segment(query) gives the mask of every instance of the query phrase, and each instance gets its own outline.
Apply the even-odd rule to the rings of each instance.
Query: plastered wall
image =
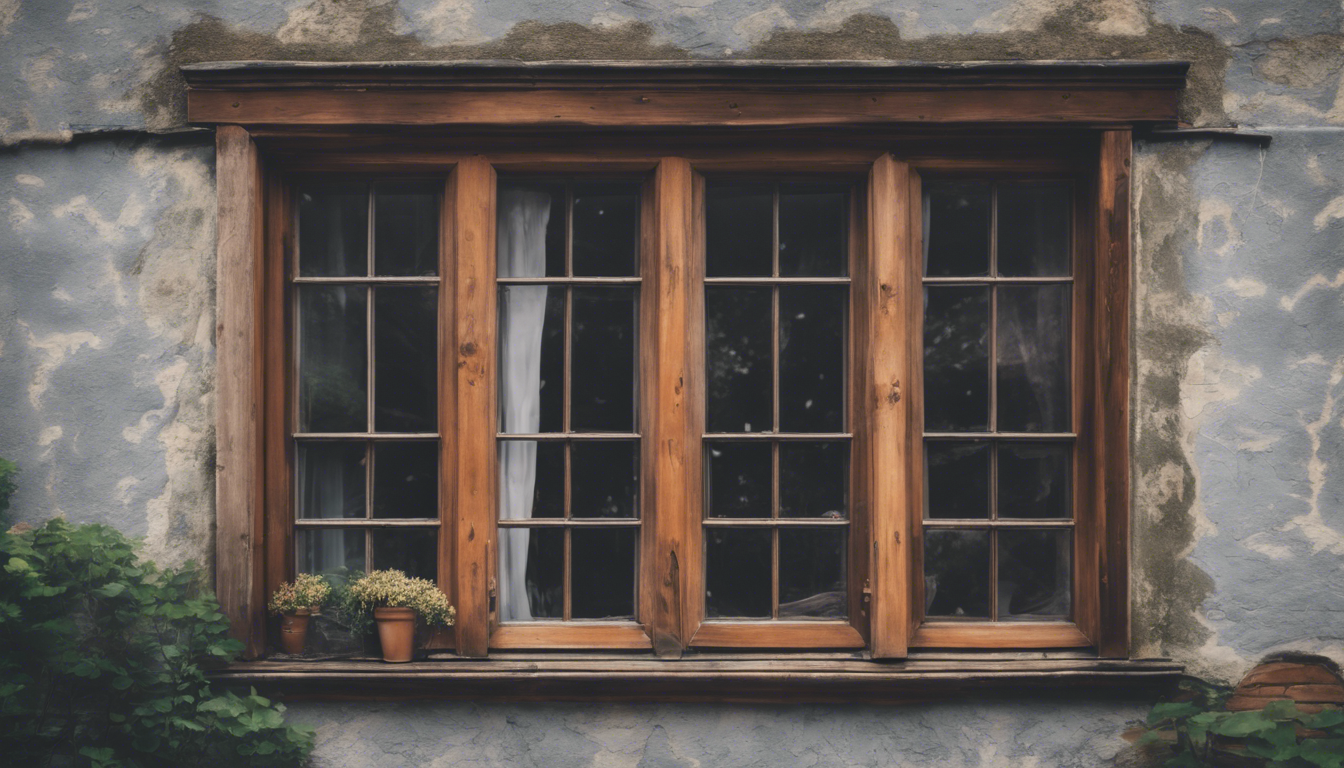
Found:
[[[875,58],[924,60],[1174,58],[1194,63],[1181,114],[1192,125],[1254,129],[1272,136],[1270,145],[1228,140],[1139,141],[1135,155],[1133,623],[1137,653],[1176,657],[1198,674],[1232,680],[1267,652],[1303,650],[1344,658],[1344,338],[1344,13],[1338,0],[535,0],[0,0],[0,454],[21,463],[17,516],[34,523],[54,515],[109,523],[144,540],[145,554],[164,562],[209,561],[213,550],[213,345],[214,215],[212,135],[185,127],[178,65],[195,61],[252,58],[331,60],[499,58]],[[1079,766],[1140,763],[1121,735],[1146,702],[1084,694],[999,696],[900,709],[840,707],[348,704],[296,705],[293,716],[319,726],[319,765],[756,766],[800,765]]]

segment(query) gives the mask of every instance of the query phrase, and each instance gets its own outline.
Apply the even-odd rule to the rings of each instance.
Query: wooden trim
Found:
[[[924,409],[924,363],[923,320],[924,308],[923,259],[925,234],[923,227],[922,176],[913,167],[910,173],[908,205],[910,225],[909,248],[905,273],[915,294],[909,302],[904,315],[910,347],[909,381],[910,385],[908,437],[909,517],[910,564],[907,570],[909,610],[907,631],[912,637],[924,618],[924,505],[925,477],[924,456],[925,432]]]
[[[495,434],[496,321],[495,200],[495,172],[487,160],[476,156],[458,163],[449,183],[453,220],[453,262],[454,329],[455,409],[453,430],[456,455],[453,490],[455,585],[458,615],[456,638],[458,652],[464,656],[486,656],[492,619],[490,592],[494,579],[493,539],[497,489]]]
[[[708,621],[701,624],[692,639],[690,645],[699,648],[790,649],[855,649],[864,648],[866,641],[862,634],[850,624],[830,622],[726,622]]]
[[[639,624],[588,623],[584,622],[538,622],[531,624],[505,624],[496,627],[490,637],[491,650],[514,650],[527,649],[550,650],[590,650],[596,648],[607,650],[634,650],[649,651],[653,647],[651,638]]]
[[[1128,374],[1130,362],[1129,340],[1131,203],[1130,196],[1132,137],[1129,130],[1102,131],[1097,169],[1096,281],[1096,388],[1093,400],[1097,432],[1096,451],[1096,521],[1104,540],[1099,567],[1101,588],[1099,653],[1105,657],[1121,658],[1129,653],[1129,524],[1130,506],[1129,401]]]
[[[261,340],[264,357],[263,380],[264,394],[263,438],[265,442],[264,508],[266,581],[263,595],[268,596],[292,577],[294,570],[292,453],[288,430],[291,422],[289,362],[291,333],[289,325],[288,278],[293,249],[292,204],[289,185],[277,174],[267,172],[265,204],[266,223],[264,269],[260,277],[264,284],[264,320]]]
[[[1071,622],[972,623],[968,622],[941,622],[927,621],[917,628],[910,639],[910,647],[939,648],[1078,648],[1093,646],[1093,642]]]
[[[438,288],[439,302],[438,335],[438,431],[440,436],[438,562],[438,584],[453,606],[457,606],[456,531],[456,486],[458,453],[456,436],[457,408],[457,376],[450,362],[457,359],[454,345],[456,330],[456,296],[453,289],[456,273],[456,204],[455,185],[451,176],[445,180],[440,207]],[[456,631],[455,627],[434,632],[429,645],[435,648],[455,648]]]
[[[229,619],[232,636],[244,642],[246,659],[264,655],[265,637],[264,507],[265,449],[262,432],[264,393],[261,372],[263,363],[262,326],[264,241],[262,164],[255,144],[244,128],[225,124],[216,133],[217,198],[216,401],[216,590],[222,611]]]

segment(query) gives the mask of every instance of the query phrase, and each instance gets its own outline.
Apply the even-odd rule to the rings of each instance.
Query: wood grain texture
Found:
[[[915,632],[910,641],[911,647],[938,648],[1078,648],[1093,646],[1092,640],[1085,635],[1071,622],[970,623],[966,622],[925,622]]]
[[[855,185],[850,205],[849,230],[850,317],[849,322],[849,387],[850,429],[852,436],[850,470],[851,506],[849,540],[848,594],[851,625],[867,643],[870,637],[871,601],[871,500],[869,496],[872,476],[870,412],[873,400],[865,395],[870,378],[871,338],[867,285],[869,280],[867,226],[867,183]]]
[[[1096,491],[1098,529],[1104,539],[1099,566],[1101,582],[1099,653],[1104,657],[1123,658],[1129,651],[1129,542],[1130,488],[1129,419],[1129,327],[1131,248],[1130,196],[1132,137],[1128,129],[1101,133],[1097,178],[1096,313],[1097,324],[1095,360],[1098,367],[1094,405],[1096,412],[1098,481]]]
[[[909,508],[908,526],[910,561],[908,568],[909,602],[907,631],[911,637],[924,618],[924,439],[924,358],[923,335],[924,306],[923,273],[924,234],[923,225],[923,179],[919,172],[912,169],[909,175],[908,211],[910,232],[908,250],[906,254],[905,273],[916,298],[908,303],[903,314],[910,352],[908,375],[909,379],[908,425],[906,435]]]
[[[673,89],[605,90],[332,90],[320,89],[188,90],[189,122],[283,125],[463,125],[603,127],[716,126],[803,126],[986,122],[1081,123],[1177,120],[1177,92],[1165,90],[1096,90],[1057,88],[1005,89],[849,90],[793,91]]]
[[[223,613],[229,618],[232,635],[245,643],[245,658],[256,658],[265,652],[265,582],[263,545],[265,472],[262,427],[264,401],[261,371],[263,362],[262,323],[264,242],[262,169],[257,149],[246,130],[235,125],[221,126],[216,134],[217,200],[216,391],[216,591]]]
[[[1099,517],[1095,512],[1095,491],[1099,477],[1097,461],[1097,442],[1099,437],[1093,404],[1097,369],[1095,335],[1097,304],[1094,299],[1096,286],[1096,214],[1096,163],[1094,146],[1091,166],[1074,176],[1074,217],[1073,249],[1074,253],[1072,414],[1075,434],[1073,505],[1075,522],[1073,618],[1079,629],[1097,644],[1100,636],[1100,549],[1104,544]]]
[[[441,435],[439,457],[439,519],[444,522],[438,528],[438,584],[453,606],[457,606],[456,536],[457,528],[455,524],[457,448],[456,432],[457,412],[457,377],[455,371],[456,298],[454,290],[456,275],[456,206],[455,185],[450,176],[445,182],[440,206],[439,251],[439,288],[437,353],[438,367],[438,430]],[[455,648],[456,631],[455,627],[436,631],[428,642],[434,648]]]
[[[851,625],[838,623],[773,621],[752,623],[708,622],[702,623],[691,640],[691,645],[698,648],[795,649],[856,649],[864,647],[866,643],[862,634]]]
[[[538,622],[530,625],[512,624],[497,626],[491,634],[490,643],[491,650],[512,650],[525,649],[548,650],[585,650],[597,648],[608,650],[650,650],[652,646],[651,638],[644,628],[637,624],[619,624],[576,622]]]
[[[496,362],[495,172],[486,159],[472,156],[458,164],[450,180],[453,211],[453,249],[454,341],[450,358],[455,372],[455,423],[450,433],[455,441],[456,461],[453,489],[455,586],[458,614],[456,634],[457,650],[463,656],[486,656],[491,624],[489,592],[492,580],[496,506],[495,396]]]
[[[263,321],[261,332],[264,355],[263,369],[264,391],[263,431],[265,468],[265,579],[264,596],[268,596],[294,574],[293,516],[291,483],[292,459],[290,434],[291,416],[291,391],[289,369],[291,332],[288,323],[287,300],[289,265],[292,254],[293,238],[289,186],[275,174],[268,174],[266,179],[265,212],[266,221],[264,266],[261,278],[264,282]]]
[[[863,396],[869,401],[871,485],[869,491],[873,540],[871,641],[875,658],[898,658],[906,655],[910,618],[910,486],[917,479],[909,474],[910,379],[913,362],[910,353],[910,304],[919,302],[919,285],[911,282],[909,265],[910,209],[909,193],[910,175],[909,166],[885,154],[873,164],[868,185],[869,274],[865,286],[870,313],[869,346],[871,363]]]

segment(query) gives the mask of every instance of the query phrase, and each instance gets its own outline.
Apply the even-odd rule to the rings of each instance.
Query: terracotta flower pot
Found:
[[[397,663],[410,662],[413,657],[416,614],[413,609],[401,607],[380,607],[374,609],[374,615],[377,625],[384,661]]]
[[[281,614],[280,646],[284,653],[291,654],[303,654],[310,620],[310,609],[302,608],[291,613]]]

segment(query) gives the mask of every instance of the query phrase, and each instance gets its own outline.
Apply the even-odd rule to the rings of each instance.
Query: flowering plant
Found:
[[[331,591],[330,586],[323,577],[311,574],[299,574],[293,582],[283,583],[273,594],[269,603],[269,608],[272,613],[281,614],[293,613],[301,609],[319,609],[329,598]]]
[[[452,626],[455,622],[455,609],[434,583],[424,579],[408,577],[400,570],[377,570],[353,579],[345,589],[341,599],[342,612],[353,629],[360,631],[368,629],[373,609],[383,607],[403,607],[413,609],[426,626]]]

